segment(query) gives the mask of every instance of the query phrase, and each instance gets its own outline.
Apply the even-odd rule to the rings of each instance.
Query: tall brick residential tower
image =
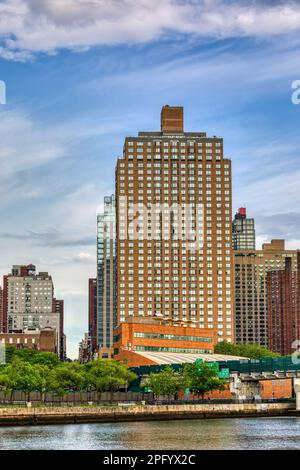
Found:
[[[270,349],[283,355],[290,355],[296,349],[292,342],[300,339],[300,293],[299,289],[300,257],[300,252],[297,252],[297,269],[293,270],[292,258],[288,256],[285,260],[285,265],[284,269],[273,270],[267,273],[268,309],[269,325],[268,332],[268,345]]]
[[[231,161],[223,157],[223,139],[219,137],[208,137],[205,132],[184,132],[183,107],[164,106],[161,113],[161,131],[139,132],[138,136],[125,138],[123,157],[118,159],[116,173],[117,255],[117,323],[154,324],[172,327],[172,335],[178,337],[173,330],[175,326],[194,328],[195,336],[200,336],[199,328],[208,331],[218,340],[233,341],[234,328],[233,321],[232,219]],[[163,350],[168,350],[167,332]],[[139,343],[139,349],[151,347],[144,345]],[[170,342],[170,350],[176,346]],[[146,333],[136,332],[145,337]]]
[[[297,250],[286,250],[284,240],[272,240],[271,243],[265,243],[260,250],[235,250],[233,255],[234,259],[235,281],[235,339],[237,343],[256,343],[267,347],[269,343],[268,337],[269,319],[270,321],[268,298],[267,275],[271,271],[284,269],[287,256],[291,259],[293,272],[297,270]]]

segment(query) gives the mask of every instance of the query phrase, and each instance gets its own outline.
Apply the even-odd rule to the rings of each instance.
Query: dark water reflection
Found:
[[[80,449],[84,450],[103,449],[231,449],[300,449],[300,418],[292,417],[284,418],[277,418],[196,420],[144,422],[112,424],[95,424],[44,426],[16,427],[0,427],[0,449]]]

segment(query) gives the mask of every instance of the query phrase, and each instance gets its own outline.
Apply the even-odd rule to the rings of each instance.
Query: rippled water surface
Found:
[[[300,449],[300,418],[292,417],[282,418],[227,419],[199,420],[166,421],[105,424],[59,425],[46,426],[0,427],[0,449],[130,449],[261,449]]]

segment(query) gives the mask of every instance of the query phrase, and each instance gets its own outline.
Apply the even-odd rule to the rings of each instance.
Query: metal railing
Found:
[[[225,404],[239,404],[262,403],[292,403],[296,400],[292,398],[281,398],[259,399],[247,398],[245,399],[206,399],[200,400],[202,399],[180,400],[164,400],[166,399],[158,400],[146,400],[146,404],[151,405],[179,405],[186,404],[190,405],[197,404],[208,404],[212,405]]]
[[[296,365],[291,356],[287,356],[285,357],[274,357],[259,359],[247,359],[228,361],[216,361],[219,365],[219,370],[225,369],[229,369],[230,372],[245,373],[251,373],[255,372],[259,373],[266,372],[272,373],[273,372],[287,372],[300,371],[300,363]],[[158,373],[167,366],[165,365],[151,365],[147,366],[143,366],[130,369],[139,376],[148,375],[151,373]],[[170,364],[169,366],[177,371],[183,368],[183,364]]]

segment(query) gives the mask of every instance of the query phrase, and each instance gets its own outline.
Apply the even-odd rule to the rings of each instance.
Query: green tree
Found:
[[[56,367],[54,369],[54,374],[52,383],[52,387],[56,394],[62,397],[69,391],[79,391],[81,395],[85,385],[85,378],[84,371],[81,365],[77,363],[69,363],[61,363]]]
[[[36,368],[38,375],[36,390],[40,392],[40,399],[42,403],[45,403],[46,393],[52,392],[56,392],[59,387],[58,386],[56,374],[54,369],[46,365],[42,364],[36,364],[34,367]]]
[[[182,375],[174,370],[171,366],[167,366],[158,373],[151,373],[148,379],[145,383],[145,386],[150,388],[156,398],[160,396],[167,396],[169,400],[173,394],[173,396],[177,395],[178,391],[184,387],[184,383],[182,379]]]
[[[113,393],[121,387],[126,385],[136,378],[136,374],[130,371],[126,366],[115,361],[107,360],[99,360],[97,361],[92,361],[84,366],[86,373],[86,385],[89,390],[96,391],[98,402],[101,398],[101,394],[105,391],[111,391],[111,401]]]
[[[16,350],[16,348],[8,345],[8,346],[5,347],[5,354],[6,364],[10,363],[11,362],[13,357]]]
[[[37,353],[37,351],[33,349],[26,348],[22,349],[18,349],[13,346],[6,346],[6,362],[7,364],[11,363],[15,360],[14,359],[18,358],[26,362],[30,362],[31,363],[33,358]]]
[[[216,354],[233,355],[237,356],[246,357],[250,359],[260,359],[268,357],[279,357],[280,354],[272,352],[268,348],[261,346],[257,344],[234,344],[224,341],[223,341],[216,344],[214,351]]]
[[[6,346],[6,364],[11,363],[16,358],[20,359],[27,363],[34,364],[44,364],[49,366],[54,367],[59,364],[59,359],[55,353],[39,351],[30,348],[18,349],[12,346]]]
[[[15,377],[14,370],[11,364],[4,366],[1,367],[0,376],[0,388],[4,393],[5,400],[9,395],[10,397],[10,402],[12,399],[13,393],[15,389]]]
[[[12,393],[17,390],[24,392],[26,396],[26,400],[29,401],[30,393],[33,391],[37,390],[39,375],[37,368],[33,365],[24,361],[17,357],[15,357],[11,363],[7,365],[6,371],[7,377],[7,387]]]
[[[191,390],[192,394],[198,396],[200,394],[203,400],[205,393],[215,390],[224,390],[225,386],[225,382],[218,377],[215,370],[204,362],[200,367],[193,363],[189,363],[185,364],[182,371],[183,379],[183,384]]]
[[[33,357],[32,359],[32,363],[38,365],[46,366],[50,368],[54,368],[60,364],[58,357],[55,353],[44,351],[46,352],[40,352]]]

